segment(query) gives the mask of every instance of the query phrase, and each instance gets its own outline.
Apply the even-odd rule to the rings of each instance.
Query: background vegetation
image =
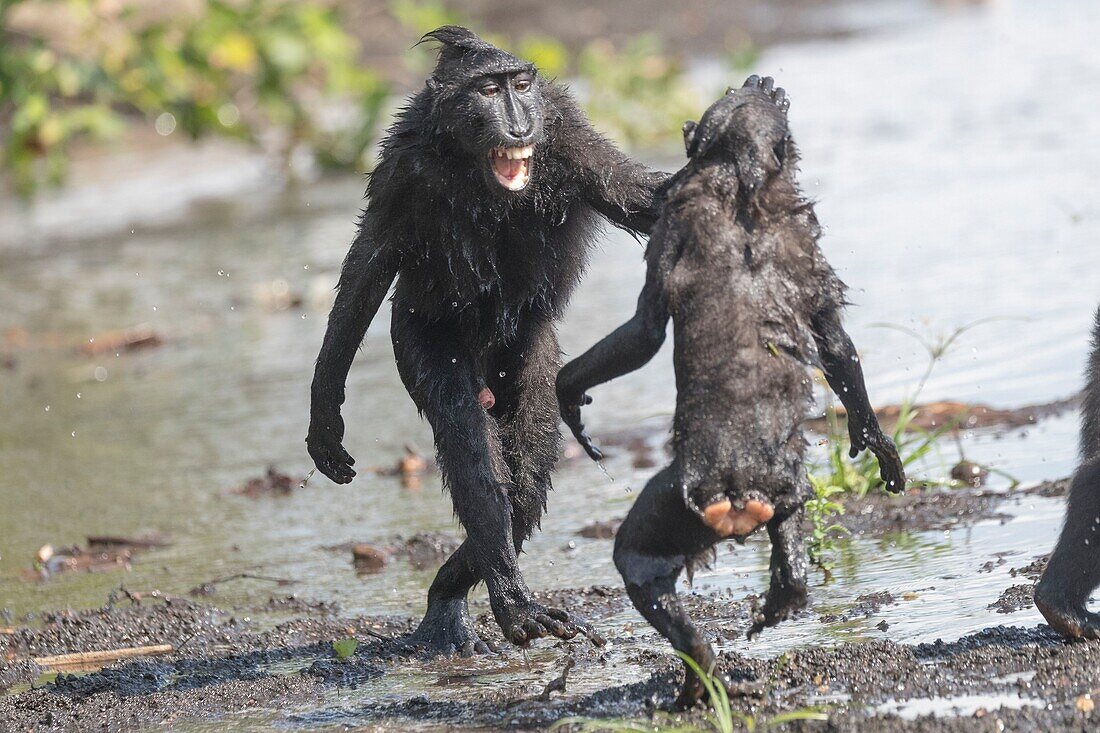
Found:
[[[346,9],[332,0],[171,0],[163,4],[131,0],[0,0],[0,173],[22,196],[30,196],[43,185],[63,183],[74,151],[82,142],[117,139],[141,124],[163,136],[230,137],[270,153],[289,179],[301,165],[327,170],[366,170],[388,113],[408,90],[396,87],[380,70],[363,65],[361,40],[350,33]],[[681,60],[665,52],[657,35],[640,36],[618,47],[606,40],[592,41],[572,55],[559,40],[535,34],[512,39],[486,34],[491,40],[535,61],[547,76],[571,79],[596,124],[629,148],[677,145],[680,124],[698,113],[706,97],[690,87]],[[446,23],[469,23],[440,3],[417,0],[389,0],[387,9],[412,42],[427,30]],[[413,78],[427,74],[435,56],[423,47],[409,50],[402,60]],[[735,66],[747,65],[754,58],[751,48],[741,48],[733,59]]]

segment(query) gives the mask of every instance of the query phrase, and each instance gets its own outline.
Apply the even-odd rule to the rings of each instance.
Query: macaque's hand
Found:
[[[603,454],[594,444],[581,419],[581,407],[592,403],[592,398],[584,393],[574,396],[559,393],[559,408],[562,419],[569,428],[575,438],[592,460],[599,461],[603,458]]]
[[[306,440],[308,451],[318,470],[332,481],[341,484],[348,484],[357,473],[350,467],[356,462],[348,453],[341,444],[344,433],[344,424],[338,407],[331,410],[316,409],[312,411],[309,431]]]
[[[854,459],[861,450],[868,449],[875,455],[879,463],[880,475],[888,492],[897,493],[904,491],[906,481],[903,464],[893,441],[885,435],[875,421],[868,423],[855,419],[849,414],[849,434],[851,443],[850,456]]]

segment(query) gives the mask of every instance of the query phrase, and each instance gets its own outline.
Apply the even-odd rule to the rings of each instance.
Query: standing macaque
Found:
[[[598,641],[584,621],[535,601],[520,572],[517,556],[541,519],[561,445],[553,383],[561,361],[555,327],[585,264],[587,253],[605,219],[632,232],[647,233],[656,219],[657,189],[668,177],[635,164],[593,129],[566,90],[541,76],[533,65],[484,42],[466,28],[445,26],[425,36],[441,44],[439,60],[431,77],[400,113],[382,143],[380,158],[368,181],[366,208],[344,264],[314,376],[307,447],[319,471],[334,481],[347,484],[355,476],[354,461],[343,446],[345,382],[356,351],[395,278],[391,331],[398,372],[414,403],[433,428],[439,468],[467,538],[441,568],[429,590],[426,615],[409,641],[431,654],[484,653],[490,648],[475,632],[467,608],[467,594],[478,581],[486,584],[493,613],[506,639],[520,646],[545,635],[568,639],[583,631]]]
[[[613,556],[634,606],[676,649],[691,656],[705,671],[715,668],[715,654],[689,618],[674,589],[679,575],[709,561],[715,544],[727,538],[742,539],[764,525],[771,541],[770,588],[748,632],[750,638],[805,606],[807,598],[804,503],[812,494],[804,465],[805,442],[801,427],[812,403],[811,365],[819,367],[847,410],[852,455],[869,448],[879,459],[881,476],[888,491],[902,491],[906,477],[895,447],[882,431],[867,396],[859,358],[841,323],[845,289],[817,245],[820,229],[811,204],[802,196],[796,181],[797,152],[788,132],[786,94],[768,78],[752,77],[708,108],[700,122],[684,124],[688,163],[673,179],[646,252],[647,277],[633,318],[561,370],[556,385],[562,417],[593,460],[602,457],[581,424],[581,406],[589,404],[588,389],[644,366],[661,348],[670,316],[673,320],[677,401],[672,435],[673,461],[647,483],[617,534]],[[692,706],[705,693],[701,682],[685,664],[685,681],[675,706]]]

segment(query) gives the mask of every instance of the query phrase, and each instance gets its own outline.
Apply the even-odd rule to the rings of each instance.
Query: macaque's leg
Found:
[[[796,510],[777,515],[768,522],[767,528],[772,547],[770,566],[770,584],[762,611],[756,614],[753,624],[748,633],[750,640],[764,628],[774,626],[806,606],[808,593],[806,576],[808,560],[802,528],[805,511],[800,505]]]
[[[1070,637],[1100,639],[1100,615],[1087,610],[1088,595],[1100,584],[1100,461],[1094,460],[1083,464],[1076,473],[1070,487],[1064,526],[1046,569],[1035,588],[1034,597],[1036,605],[1053,628]]]
[[[570,639],[584,627],[563,612],[536,604],[519,571],[513,524],[515,486],[503,449],[496,413],[499,403],[490,412],[477,402],[483,384],[474,363],[446,327],[423,323],[411,324],[412,318],[405,317],[393,326],[401,337],[394,339],[399,372],[412,397],[433,428],[439,466],[459,520],[467,532],[467,539],[441,572],[429,596],[429,609],[412,640],[426,644],[430,651],[449,652],[452,647],[459,650],[478,649],[478,639],[471,639],[464,604],[470,586],[479,579],[485,581],[494,615],[507,640],[520,645],[544,635]]]
[[[560,365],[560,350],[552,321],[536,320],[526,326],[517,342],[493,364],[487,380],[498,399],[490,414],[498,416],[504,456],[512,475],[513,539],[517,554],[539,523],[547,504],[547,495],[551,488],[551,474],[560,454],[561,436],[558,427],[558,405],[553,385]]]
[[[712,649],[692,622],[676,593],[675,583],[689,560],[708,548],[719,539],[684,503],[681,492],[672,482],[673,471],[667,467],[649,481],[617,533],[614,554],[615,563],[625,582],[628,594],[634,606],[656,630],[669,640],[675,649],[690,656],[706,671],[714,670],[716,658]],[[705,690],[695,673],[685,663],[685,682],[675,704],[677,710],[690,707],[703,697]]]

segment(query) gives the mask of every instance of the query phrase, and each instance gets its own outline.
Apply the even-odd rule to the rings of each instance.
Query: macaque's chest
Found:
[[[428,241],[422,240],[405,268],[411,294],[416,293],[429,317],[453,320],[460,329],[486,335],[492,333],[514,333],[520,321],[533,311],[557,315],[564,305],[583,265],[592,220],[576,207],[552,217],[533,208],[514,210],[494,221],[461,216],[456,211]]]

